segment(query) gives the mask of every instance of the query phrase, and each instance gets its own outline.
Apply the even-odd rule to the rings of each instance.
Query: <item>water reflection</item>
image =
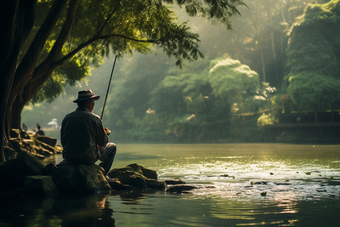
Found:
[[[79,196],[67,197],[45,198],[27,198],[8,200],[2,200],[0,207],[0,226],[59,226],[66,227],[83,226],[88,227],[115,226],[115,220],[112,218],[113,210],[109,208],[109,204],[107,199],[109,195],[94,195],[92,196]]]
[[[48,199],[19,199],[0,202],[0,226],[128,226],[243,226],[339,226],[340,220],[340,145],[300,145],[266,144],[191,144],[178,145],[150,144],[133,145],[122,144],[112,167],[122,167],[128,164],[137,163],[157,171],[161,180],[172,178],[179,178],[187,182],[209,187],[203,187],[193,190],[191,194],[168,194],[163,191],[114,192],[109,196],[100,196]],[[250,182],[262,181],[267,183],[260,184]],[[62,156],[57,156],[57,164]],[[261,196],[262,192],[266,192],[266,196]]]
[[[54,203],[53,208],[54,214],[58,216],[62,221],[62,227],[86,226],[91,227],[111,226],[115,226],[115,220],[112,218],[113,210],[109,208],[109,204],[107,200],[109,195],[95,195],[97,196],[92,196],[82,197],[84,196],[76,197],[65,197],[60,199]]]

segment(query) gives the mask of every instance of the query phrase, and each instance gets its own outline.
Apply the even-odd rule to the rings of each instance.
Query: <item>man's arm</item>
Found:
[[[100,147],[104,147],[105,149],[105,147],[108,142],[108,136],[104,129],[103,124],[101,120],[101,119],[98,118],[98,126],[97,128],[98,132],[97,145]]]

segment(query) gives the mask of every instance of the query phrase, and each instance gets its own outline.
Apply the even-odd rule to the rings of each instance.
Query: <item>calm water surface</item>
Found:
[[[118,144],[118,152],[112,168],[125,166],[132,163],[136,163],[157,171],[160,180],[173,179],[183,179],[186,183],[201,186],[188,194],[167,194],[162,191],[123,192],[85,197],[33,199],[25,198],[7,201],[3,201],[0,206],[0,227],[6,226],[336,226],[340,226],[340,145],[300,145],[278,144],[128,144]],[[56,156],[56,163],[60,162],[61,156]]]

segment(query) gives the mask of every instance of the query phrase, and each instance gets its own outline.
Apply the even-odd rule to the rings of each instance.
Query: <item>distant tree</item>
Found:
[[[260,105],[257,106],[251,103],[255,100],[266,100],[267,94],[265,90],[266,86],[261,85],[259,75],[248,66],[242,64],[237,60],[221,58],[208,61],[201,60],[187,66],[180,70],[173,68],[169,70],[168,75],[151,93],[150,101],[149,101],[151,109],[155,110],[155,117],[163,122],[167,122],[167,128],[172,133],[171,127],[176,128],[181,127],[182,137],[189,137],[188,132],[189,128],[195,128],[194,134],[199,133],[199,129],[204,134],[204,138],[216,139],[220,139],[234,130],[230,127],[232,123],[232,109],[240,108],[239,112],[257,111]]]
[[[323,102],[327,102],[331,104],[340,98],[340,57],[339,53],[340,47],[340,0],[333,0],[325,4],[311,4],[306,7],[305,12],[302,16],[298,18],[291,31],[289,43],[287,51],[288,61],[288,66],[290,69],[289,78],[290,84],[288,88],[288,92],[295,103],[305,110],[313,109],[315,114],[315,121],[318,122],[317,114],[319,104]]]
[[[9,127],[20,127],[20,114],[24,106],[52,75],[55,69],[73,59],[81,65],[85,60],[85,66],[89,65],[88,61],[94,62],[111,51],[120,55],[135,50],[143,53],[147,52],[152,44],[158,45],[169,56],[173,56],[178,66],[182,65],[183,60],[193,61],[203,54],[198,50],[198,35],[190,31],[186,23],[176,24],[174,12],[169,9],[169,5],[176,4],[185,7],[187,13],[191,16],[200,16],[226,24],[227,28],[231,26],[230,16],[239,12],[235,7],[243,4],[240,0],[196,1],[191,0],[179,1],[168,0],[158,1],[135,0],[131,1],[89,0],[84,1],[70,0],[15,0],[2,2],[0,17],[4,22],[2,28],[2,41],[0,45],[1,54],[0,61],[0,73],[2,77],[2,82],[0,86],[0,103],[1,135],[2,139],[0,145],[0,162],[4,161],[3,145],[7,143]]]

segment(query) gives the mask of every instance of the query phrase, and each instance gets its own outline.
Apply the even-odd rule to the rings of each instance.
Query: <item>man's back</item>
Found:
[[[98,158],[98,149],[97,145],[105,147],[108,141],[108,137],[103,128],[102,122],[98,116],[91,113],[84,107],[78,107],[77,110],[65,116],[65,117],[62,123],[61,132],[61,141],[63,148],[63,158],[68,162],[77,162],[94,163]]]

